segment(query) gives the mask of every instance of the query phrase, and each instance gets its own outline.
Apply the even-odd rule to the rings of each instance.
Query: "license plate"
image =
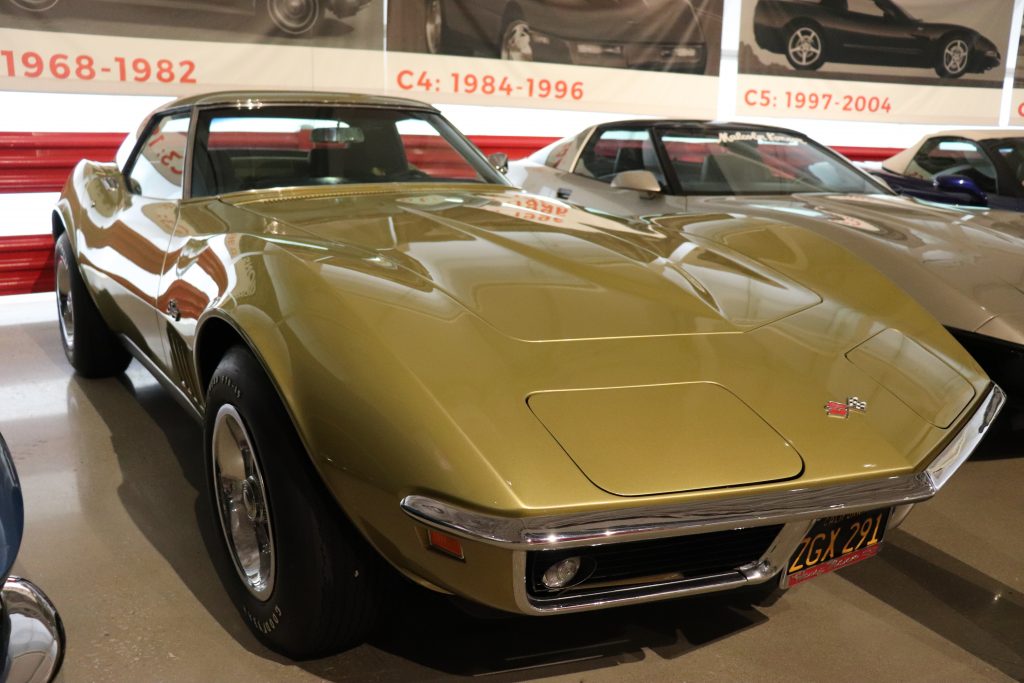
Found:
[[[821,575],[872,557],[879,552],[891,509],[884,509],[820,519],[815,522],[800,543],[788,566],[785,586],[790,587]]]

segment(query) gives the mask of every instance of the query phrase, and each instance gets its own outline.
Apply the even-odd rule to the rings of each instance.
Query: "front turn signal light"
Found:
[[[460,540],[455,537],[434,529],[428,529],[428,536],[427,538],[429,547],[457,559],[461,560],[465,559]]]

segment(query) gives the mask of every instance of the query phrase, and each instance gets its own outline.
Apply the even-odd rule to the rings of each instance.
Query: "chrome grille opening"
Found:
[[[532,551],[527,554],[526,577],[528,597],[537,606],[566,606],[583,604],[607,597],[632,597],[662,590],[741,577],[739,569],[757,562],[766,552],[781,530],[783,525],[771,525],[659,539],[564,549]],[[569,557],[580,557],[580,568],[574,580],[564,588],[548,589],[543,582],[544,572],[554,564]]]

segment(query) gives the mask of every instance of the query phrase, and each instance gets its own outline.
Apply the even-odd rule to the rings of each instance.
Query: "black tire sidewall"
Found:
[[[344,614],[350,601],[370,593],[367,583],[370,575],[367,553],[326,493],[274,388],[252,354],[239,346],[228,351],[211,379],[204,423],[207,485],[213,525],[223,553],[217,568],[233,601],[256,636],[270,648],[297,659],[323,655],[353,643],[363,635],[365,620],[358,614]],[[220,523],[213,475],[211,435],[217,413],[226,402],[234,406],[245,423],[263,476],[275,548],[275,582],[269,599],[262,603],[247,590],[236,570]],[[360,602],[353,611],[359,612],[364,607]]]
[[[74,345],[70,350],[61,334],[62,347],[69,362],[78,374],[88,378],[107,377],[121,373],[130,362],[131,356],[110,329],[96,306],[81,274],[67,232],[63,232],[57,239],[54,250],[55,270],[62,260],[68,270],[69,286],[72,300]],[[58,317],[60,312],[58,299]]]
[[[274,18],[273,5],[276,0],[266,0],[267,17],[275,30],[286,36],[304,36],[309,34],[319,25],[323,18],[324,4],[321,0],[311,0],[316,9],[312,19],[308,20],[306,24],[302,27],[296,30],[290,29],[278,23]]]

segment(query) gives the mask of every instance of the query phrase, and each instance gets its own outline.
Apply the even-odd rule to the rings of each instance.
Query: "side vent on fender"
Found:
[[[177,384],[191,400],[201,403],[202,395],[195,370],[193,366],[191,354],[185,342],[175,330],[168,329],[168,339],[172,365],[178,377]]]

